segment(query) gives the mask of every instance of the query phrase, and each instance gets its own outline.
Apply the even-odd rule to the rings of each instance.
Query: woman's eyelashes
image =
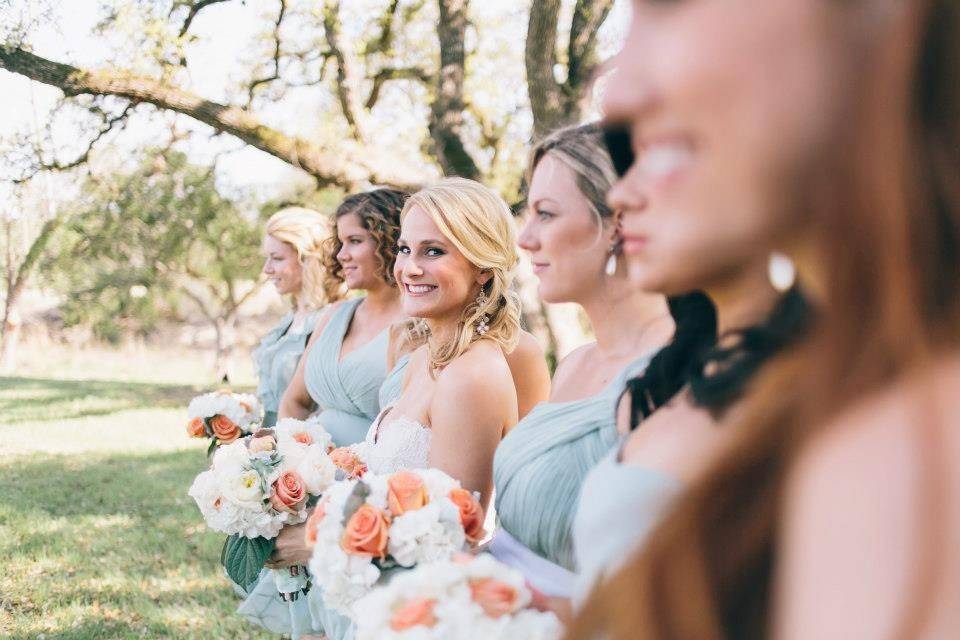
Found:
[[[556,217],[556,214],[544,209],[536,209],[534,213],[540,221],[547,221],[551,219]]]
[[[446,254],[446,252],[437,247],[426,247],[421,251],[421,255],[428,257],[438,257]],[[410,247],[405,245],[399,245],[397,248],[397,254],[410,255],[411,251]]]

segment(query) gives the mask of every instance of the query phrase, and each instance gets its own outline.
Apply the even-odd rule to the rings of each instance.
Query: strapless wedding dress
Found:
[[[396,416],[386,425],[382,424],[383,419],[392,408],[386,407],[371,426],[363,443],[357,446],[359,455],[365,461],[370,472],[378,474],[388,474],[403,469],[427,468],[431,437],[431,429],[402,415]]]

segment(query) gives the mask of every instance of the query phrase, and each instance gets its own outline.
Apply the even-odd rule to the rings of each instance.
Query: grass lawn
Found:
[[[185,494],[191,480],[205,465],[205,442],[187,439],[184,429],[186,401],[202,389],[192,386],[76,379],[61,380],[39,377],[0,377],[0,540],[0,637],[13,639],[174,638],[273,638],[233,615],[238,602],[217,564],[223,536],[205,530],[193,501]]]

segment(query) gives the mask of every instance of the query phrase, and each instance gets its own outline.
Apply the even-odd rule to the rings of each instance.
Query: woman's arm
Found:
[[[486,508],[491,494],[493,456],[504,430],[517,421],[516,394],[508,368],[501,357],[499,364],[492,358],[469,353],[449,365],[439,376],[430,408],[430,424],[432,431],[429,464],[444,471],[461,482],[465,489],[480,492],[482,505]]]
[[[521,420],[533,407],[549,398],[551,387],[550,376],[545,357],[542,349],[534,336],[526,331],[522,331],[517,345],[513,351],[506,355],[506,360],[511,372],[518,400],[518,415]]]

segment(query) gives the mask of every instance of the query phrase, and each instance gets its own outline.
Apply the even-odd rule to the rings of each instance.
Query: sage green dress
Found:
[[[387,374],[386,364],[389,341],[389,329],[384,330],[369,342],[355,349],[340,360],[342,342],[362,298],[356,298],[344,302],[335,309],[322,333],[310,350],[305,365],[304,382],[311,397],[321,409],[319,420],[339,447],[363,441],[372,422],[380,412],[379,393]]]
[[[257,395],[263,407],[264,413],[263,427],[269,428],[275,425],[281,398],[294,374],[316,324],[320,312],[314,311],[309,314],[300,328],[293,329],[294,314],[290,312],[267,334],[263,338],[252,354],[258,378]]]
[[[394,367],[387,375],[379,391],[379,402],[381,408],[389,406],[395,402],[402,393],[404,380],[410,358],[410,354],[405,354],[398,359]]]
[[[373,339],[340,359],[341,346],[357,308],[363,298],[347,300],[336,308],[308,353],[304,373],[304,381],[310,395],[320,408],[319,419],[338,447],[363,441],[372,422],[380,412],[379,392],[387,374],[386,365],[389,330],[385,330]],[[300,635],[318,632],[317,624],[311,615],[309,600],[317,590],[312,590],[294,602],[285,602],[279,597],[275,579],[264,579],[264,571],[258,584],[237,611],[247,619],[274,632],[289,635],[296,640]]]
[[[513,428],[498,446],[494,460],[494,478],[496,493],[496,509],[501,529],[495,536],[490,549],[495,556],[521,570],[535,587],[550,595],[571,596],[576,565],[571,532],[581,485],[587,474],[619,441],[615,418],[616,405],[627,380],[641,372],[653,354],[645,354],[623,369],[599,394],[570,402],[545,402],[538,405]]]

